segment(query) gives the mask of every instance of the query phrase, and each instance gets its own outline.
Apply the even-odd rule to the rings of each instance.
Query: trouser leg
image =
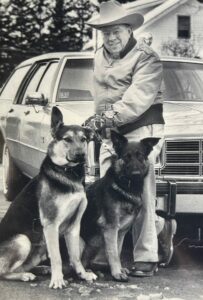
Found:
[[[135,220],[132,227],[133,246],[134,244],[133,253],[134,261],[147,262],[158,262],[158,244],[156,226],[155,202],[156,192],[155,176],[154,169],[154,165],[151,159],[150,164],[149,172],[144,181],[144,187],[142,197],[143,205],[139,215]]]
[[[99,164],[100,162],[100,177],[103,177],[110,166],[111,165],[111,161],[110,159],[112,155],[113,154],[115,153],[111,140],[107,139],[104,139],[101,146],[100,151]]]

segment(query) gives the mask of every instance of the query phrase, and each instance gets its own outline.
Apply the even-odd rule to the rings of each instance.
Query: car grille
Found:
[[[203,140],[166,140],[163,153],[163,159],[164,163],[163,167],[159,171],[160,175],[166,175],[199,176],[203,175],[203,151],[202,153],[203,145]]]

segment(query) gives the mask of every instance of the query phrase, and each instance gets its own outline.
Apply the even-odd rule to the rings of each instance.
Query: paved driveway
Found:
[[[37,281],[32,283],[0,281],[0,300],[32,300],[41,299],[45,300],[80,299],[108,299],[112,300],[123,299],[145,300],[174,299],[178,300],[182,299],[187,300],[203,300],[203,249],[194,249],[190,250],[177,247],[175,252],[175,256],[170,266],[164,269],[162,267],[157,274],[152,278],[131,278],[129,282],[124,284],[113,282],[108,274],[104,272],[98,274],[99,278],[96,282],[87,284],[69,276],[67,277],[68,283],[67,288],[57,291],[48,289],[50,276],[39,277]],[[0,168],[0,217],[4,214],[10,203],[5,200],[2,193],[2,173]],[[131,252],[129,249],[123,256],[123,264],[129,267],[132,261]]]

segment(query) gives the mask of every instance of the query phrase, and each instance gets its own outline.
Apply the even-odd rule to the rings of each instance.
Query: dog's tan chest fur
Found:
[[[63,194],[57,195],[57,197],[49,200],[53,203],[47,203],[49,212],[51,209],[55,210],[55,215],[54,219],[50,218],[51,214],[46,212],[46,206],[43,205],[43,209],[40,209],[40,215],[41,221],[43,226],[47,226],[50,223],[55,223],[56,227],[60,227],[60,232],[64,232],[66,225],[70,223],[71,219],[77,212],[79,206],[83,201],[83,206],[87,201],[83,190],[73,193]]]

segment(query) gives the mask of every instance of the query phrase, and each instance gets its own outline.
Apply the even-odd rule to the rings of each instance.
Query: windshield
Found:
[[[163,61],[164,69],[164,85],[165,83],[164,91],[164,100],[174,101],[178,100],[179,101],[203,101],[203,64],[192,63],[178,62],[167,62]]]

